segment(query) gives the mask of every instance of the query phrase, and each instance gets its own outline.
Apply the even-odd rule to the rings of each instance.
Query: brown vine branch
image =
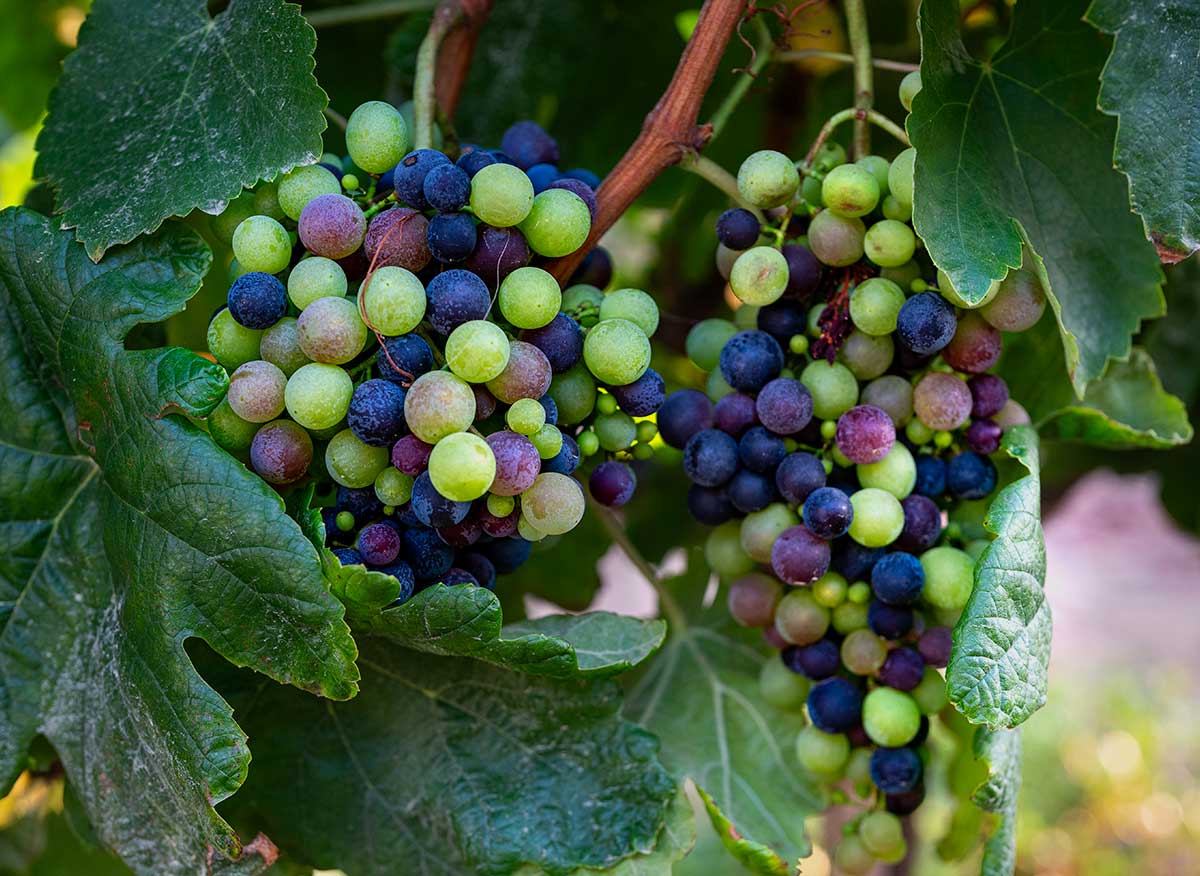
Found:
[[[705,0],[697,24],[668,86],[659,101],[646,117],[640,133],[597,191],[598,208],[587,241],[576,253],[551,261],[545,268],[564,284],[583,258],[632,203],[662,171],[681,160],[685,155],[702,149],[711,136],[711,124],[698,125],[701,102],[712,81],[721,58],[746,7],[746,0]]]
[[[434,120],[440,116],[449,122],[452,118],[465,82],[479,33],[490,12],[492,0],[440,0],[435,8],[430,27],[418,51],[414,89],[415,145],[418,149],[432,147]]]

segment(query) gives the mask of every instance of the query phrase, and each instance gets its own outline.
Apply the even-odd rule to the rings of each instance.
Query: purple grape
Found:
[[[490,560],[482,554],[476,551],[467,551],[456,554],[454,566],[471,574],[479,586],[490,590],[494,589],[496,581],[496,569]]]
[[[777,489],[787,502],[794,505],[802,504],[813,491],[825,486],[826,474],[822,462],[813,454],[805,452],[795,452],[785,457],[776,470],[775,476]]]
[[[342,566],[361,565],[364,561],[362,556],[356,549],[345,547],[341,547],[331,550]]]
[[[846,733],[861,723],[863,699],[863,693],[853,682],[841,677],[833,677],[821,681],[814,685],[809,694],[807,701],[807,706],[811,722],[819,729],[827,733]]]
[[[352,199],[340,194],[331,193],[317,196],[305,206],[298,221],[299,238],[312,254],[337,259],[348,256],[362,245],[367,228],[367,222],[361,209]]]
[[[449,159],[442,153],[432,149],[418,149],[405,156],[393,170],[393,184],[397,198],[408,206],[417,210],[427,210],[431,206],[424,193],[424,183],[429,173],[437,167],[449,164]]]
[[[804,524],[817,538],[832,539],[845,535],[853,519],[853,508],[848,495],[840,489],[827,486],[812,491],[805,500],[803,506],[803,516]]]
[[[422,187],[424,198],[433,209],[445,213],[459,210],[468,203],[471,187],[470,178],[465,171],[450,163],[445,163],[432,168],[425,177]]]
[[[261,272],[249,272],[235,279],[229,290],[227,300],[229,312],[235,321],[246,328],[264,330],[274,325],[287,313],[288,298],[285,286],[277,277]]]
[[[986,497],[995,489],[999,474],[993,462],[987,457],[971,451],[965,451],[952,458],[947,466],[947,488],[954,497],[967,500],[981,499]]]
[[[455,548],[464,548],[475,544],[481,537],[483,533],[480,522],[475,517],[469,515],[456,524],[440,527],[437,530],[439,537],[447,544]]]
[[[780,435],[792,435],[802,430],[813,418],[813,400],[807,387],[798,381],[790,378],[777,378],[764,385],[756,398],[756,410],[759,421],[769,430]]]
[[[968,427],[965,434],[967,444],[970,449],[980,454],[987,455],[995,452],[999,449],[1004,429],[993,420],[984,418],[973,420]]]
[[[403,558],[411,567],[418,581],[424,583],[439,579],[451,566],[453,559],[453,549],[444,543],[432,529],[418,527],[405,530],[401,536]]]
[[[268,483],[279,485],[294,483],[306,474],[313,457],[313,447],[311,439],[306,430],[291,420],[276,420],[262,426],[254,436],[250,449],[250,466]]]
[[[471,254],[477,243],[476,225],[470,214],[459,212],[437,214],[428,221],[426,233],[426,245],[432,257],[442,264],[455,264],[463,261]]]
[[[880,747],[873,752],[870,761],[869,770],[872,781],[883,792],[889,795],[910,793],[921,780],[924,766],[919,754],[911,748],[888,748]]]
[[[755,401],[752,397],[741,393],[730,393],[718,400],[713,411],[713,421],[715,427],[738,439],[750,428],[758,423]]]
[[[391,451],[391,461],[393,466],[403,473],[416,477],[426,470],[433,447],[412,435],[407,435],[396,442]]]
[[[496,290],[502,280],[515,270],[528,264],[531,252],[524,236],[517,228],[497,228],[482,224],[478,229],[478,238],[474,251],[467,257],[466,264],[467,268],[482,278],[490,290]]]
[[[941,626],[935,626],[927,629],[920,637],[917,644],[918,651],[928,665],[937,668],[944,668],[948,663],[952,648],[952,632],[949,627]]]
[[[748,210],[741,208],[732,208],[722,213],[718,218],[716,225],[716,234],[719,241],[725,246],[733,250],[747,250],[757,242],[761,229],[761,225],[757,217]]]
[[[968,311],[958,322],[956,331],[950,342],[942,351],[944,361],[957,371],[974,374],[983,373],[996,365],[1001,355],[1003,343],[1001,332],[973,311]]]
[[[386,566],[396,560],[401,550],[401,537],[396,527],[383,522],[370,524],[363,528],[359,534],[356,546],[368,566]]]
[[[526,170],[537,164],[557,164],[559,157],[559,148],[557,142],[534,121],[525,120],[516,122],[505,131],[501,138],[500,149],[512,159],[518,167]]]
[[[400,605],[412,597],[415,591],[416,581],[415,575],[410,565],[401,560],[390,565],[376,570],[382,573],[390,575],[399,582],[399,592],[389,607]]]
[[[396,207],[381,212],[372,218],[367,229],[363,248],[367,258],[375,263],[376,267],[395,266],[404,268],[415,273],[421,271],[429,263],[431,256],[427,242],[428,222],[423,214],[406,207]]]
[[[554,398],[547,394],[538,399],[544,410],[545,414],[545,423],[552,425],[557,425],[559,416],[558,406]]]
[[[493,515],[484,507],[478,513],[478,518],[483,531],[488,535],[494,538],[506,538],[517,533],[520,516],[519,509],[515,510],[505,517],[497,517]]]
[[[851,582],[867,579],[875,564],[886,554],[885,548],[869,548],[861,545],[851,539],[842,539],[834,542],[835,548],[833,559],[833,567]]]
[[[826,573],[830,563],[830,543],[813,534],[806,526],[798,525],[785,530],[776,540],[771,549],[771,564],[776,576],[785,582],[794,586],[811,583]]]
[[[619,507],[625,504],[632,498],[636,488],[636,477],[632,469],[626,464],[616,461],[607,461],[596,467],[589,478],[589,490],[597,502],[607,507]]]
[[[836,441],[839,450],[852,462],[858,464],[869,464],[878,462],[887,456],[894,444],[896,435],[894,425],[887,413],[880,408],[870,405],[858,405],[843,413],[837,422]]]
[[[426,291],[428,306],[426,317],[435,330],[442,335],[448,335],[456,328],[466,322],[485,319],[491,305],[491,298],[485,283],[471,271],[460,269],[450,269],[437,274],[428,284]]]
[[[1002,409],[1009,399],[1009,393],[1006,382],[1000,377],[992,374],[980,374],[971,377],[968,381],[968,385],[972,398],[971,416],[976,419],[993,417]]]
[[[498,574],[509,574],[521,566],[530,556],[532,545],[524,539],[513,537],[498,539],[484,547],[484,553],[493,563]]]
[[[587,206],[593,222],[598,208],[598,204],[594,189],[584,181],[576,179],[560,177],[549,184],[548,189],[563,189],[577,195]]]
[[[776,607],[780,599],[782,587],[778,582],[766,575],[758,573],[750,573],[733,581],[728,590],[727,603],[730,614],[739,625],[746,627],[766,627],[773,624]]]
[[[657,412],[661,407],[665,399],[665,382],[659,373],[653,369],[647,369],[639,379],[627,385],[610,387],[610,391],[622,411],[633,417],[645,417]]]
[[[347,415],[347,425],[359,440],[366,444],[374,446],[391,446],[406,432],[404,412],[405,391],[397,384],[383,379],[375,378],[364,382],[354,390]]]
[[[834,676],[841,665],[839,645],[834,641],[827,638],[805,646],[793,646],[784,650],[782,657],[788,668],[815,681],[819,681]]]
[[[904,525],[900,535],[892,545],[895,549],[917,554],[924,552],[936,543],[942,532],[941,512],[933,500],[924,495],[914,493],[901,500],[904,517]]]
[[[463,569],[452,567],[445,574],[442,578],[441,583],[448,587],[466,585],[479,586],[479,583],[473,574]]]
[[[523,341],[512,341],[510,345],[510,356],[508,364],[500,375],[487,383],[487,387],[498,400],[506,404],[511,404],[523,398],[541,399],[546,393],[550,386],[552,375],[550,364],[544,353],[534,345]]]
[[[576,440],[569,435],[563,434],[562,439],[562,445],[559,451],[553,458],[542,461],[542,471],[571,475],[577,470],[581,459],[581,454]]]
[[[474,145],[464,145],[455,164],[465,171],[472,179],[476,173],[484,167],[497,163],[497,159],[488,151]]]
[[[810,249],[795,243],[784,245],[781,251],[787,262],[789,270],[789,278],[784,294],[803,300],[807,299],[817,291],[822,278],[822,265]]]
[[[544,353],[554,373],[561,373],[571,368],[581,360],[583,353],[584,334],[578,323],[565,313],[559,313],[546,325],[536,329],[522,331],[520,335],[521,339],[534,345]]]
[[[378,498],[373,486],[364,488],[351,488],[339,485],[337,492],[336,511],[347,511],[354,517],[356,525],[360,526],[382,515],[383,511],[383,504]]]
[[[914,622],[914,613],[911,608],[904,606],[893,606],[874,599],[870,604],[868,611],[868,625],[872,631],[886,639],[897,640],[904,637],[912,630]]]
[[[531,486],[541,471],[541,461],[536,447],[528,437],[504,429],[488,436],[486,440],[495,457],[496,463],[496,473],[490,491],[498,495],[515,496],[523,492]]]
[[[713,405],[704,393],[693,389],[683,389],[670,394],[665,400],[657,415],[658,430],[665,443],[677,449],[682,449],[692,436],[703,430],[711,428],[713,424]]]
[[[924,784],[919,782],[915,788],[903,794],[888,794],[885,798],[885,804],[887,811],[900,816],[910,815],[918,808],[924,800],[925,794]]]
[[[704,487],[694,484],[689,487],[687,498],[687,503],[689,511],[695,520],[709,526],[717,526],[734,517],[737,511],[730,500],[725,490],[721,489]]]
[[[913,493],[935,499],[943,495],[946,488],[946,465],[940,458],[927,454],[918,454],[915,460],[917,477]]]
[[[497,401],[493,395],[489,392],[485,386],[478,384],[472,384],[471,389],[475,398],[476,412],[475,417],[476,421],[480,421],[485,420],[492,416],[496,409],[497,405]]]

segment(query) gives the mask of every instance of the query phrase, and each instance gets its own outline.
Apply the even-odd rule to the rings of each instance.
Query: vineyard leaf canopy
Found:
[[[1129,177],[1132,203],[1164,262],[1177,262],[1200,248],[1200,180],[1194,170],[1200,163],[1200,101],[1194,84],[1200,80],[1200,4],[1194,0],[1094,0],[1087,12],[1087,19],[1102,31],[1115,35],[1112,53],[1104,67],[1099,98],[1100,109],[1119,118],[1115,149],[1115,165]]]
[[[1014,7],[1012,29],[1006,43],[986,62],[970,56],[959,34],[960,4],[955,0],[929,0],[921,5],[922,87],[906,125],[916,150],[914,223],[932,258],[966,300],[981,301],[991,282],[1020,265],[1025,242],[1044,260],[1050,303],[1059,322],[1067,370],[1077,394],[1103,373],[1110,358],[1126,358],[1141,321],[1164,313],[1159,262],[1136,217],[1130,212],[1127,179],[1111,167],[1115,121],[1095,109],[1096,84],[1106,53],[1105,41],[1081,19],[1086,4],[1080,0],[1023,0]]]
[[[656,739],[620,717],[621,689],[614,680],[556,680],[510,671],[478,661],[421,654],[372,637],[362,639],[363,691],[350,703],[327,703],[274,684],[258,683],[230,697],[252,740],[261,740],[248,782],[230,804],[249,807],[255,820],[292,855],[317,868],[339,868],[354,876],[506,874],[524,867],[559,874],[581,867],[610,868],[633,856],[649,856],[659,838],[678,787],[658,761]],[[240,672],[242,683],[259,681]]]
[[[6,379],[0,384],[0,727],[0,784],[11,786],[33,738],[41,733],[53,743],[100,838],[140,873],[193,874],[213,850],[215,871],[234,866],[238,839],[211,807],[243,782],[250,755],[227,704],[197,675],[182,647],[186,637],[201,637],[229,661],[326,696],[345,698],[357,691],[356,650],[337,602],[324,587],[315,551],[285,513],[277,495],[179,414],[202,416],[219,402],[228,382],[222,369],[181,348],[126,351],[121,340],[137,323],[159,321],[182,309],[210,264],[210,252],[195,235],[174,224],[93,264],[79,245],[44,216],[19,208],[0,212],[0,355]]]
[[[65,226],[74,228],[94,259],[107,249],[158,227],[164,219],[199,209],[215,214],[244,188],[298,165],[314,162],[321,153],[327,98],[313,77],[315,36],[296,5],[278,0],[234,0],[213,18],[204,0],[163,0],[153,3],[96,0],[79,34],[79,48],[67,59],[38,142],[38,171],[56,186]]]

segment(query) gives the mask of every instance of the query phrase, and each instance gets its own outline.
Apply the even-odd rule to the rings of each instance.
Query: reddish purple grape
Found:
[[[344,195],[331,193],[320,195],[309,202],[304,208],[298,222],[299,236],[305,247],[313,254],[333,259],[340,259],[350,255],[362,245],[367,228],[367,221],[361,209],[354,201]]]
[[[250,459],[252,467],[266,482],[279,485],[293,483],[305,475],[313,459],[313,446],[309,433],[295,422],[288,420],[276,420],[261,427],[253,438],[250,449]]]
[[[787,261],[789,272],[788,282],[785,288],[785,295],[797,297],[802,300],[809,298],[819,287],[822,276],[822,265],[810,249],[795,243],[783,246],[781,251]]]
[[[984,455],[996,452],[999,448],[1004,429],[991,419],[975,419],[968,427],[966,431],[966,441],[971,450]]]
[[[486,440],[495,457],[496,467],[495,477],[490,488],[491,493],[504,496],[516,496],[528,489],[536,479],[541,470],[541,461],[536,447],[527,437],[507,430],[503,430],[488,436]]]
[[[400,533],[396,526],[389,522],[370,523],[359,532],[356,546],[366,563],[373,566],[386,566],[396,560],[399,555],[401,547]]]
[[[776,540],[771,549],[771,565],[776,575],[786,583],[794,585],[808,584],[818,579],[828,571],[830,560],[830,546],[828,542],[816,536],[806,526],[798,525],[785,530]]]
[[[495,411],[497,406],[497,402],[495,398],[483,385],[477,384],[472,384],[471,388],[475,397],[476,411],[475,420],[484,420],[492,416]]]
[[[839,450],[852,462],[858,464],[869,464],[878,462],[888,455],[895,441],[895,427],[889,415],[883,409],[870,405],[858,405],[847,411],[837,420],[836,441]]]
[[[431,258],[427,243],[428,222],[421,213],[406,207],[395,207],[378,214],[371,220],[365,236],[364,248],[367,259],[374,260],[378,257],[375,267],[394,266],[417,272],[425,268]]]
[[[773,624],[776,607],[782,595],[782,588],[778,582],[769,576],[761,573],[751,573],[735,580],[730,586],[727,601],[730,613],[737,623],[746,627],[766,627]]]
[[[949,344],[942,351],[942,355],[947,364],[959,371],[975,374],[983,373],[996,365],[999,360],[1003,344],[1001,332],[976,313],[968,311],[958,322],[955,333]]]
[[[713,410],[713,426],[738,439],[751,427],[758,424],[755,399],[742,393],[730,393],[719,399]]]
[[[935,626],[927,629],[920,637],[917,644],[918,651],[928,665],[937,668],[943,668],[947,666],[952,648],[952,632],[949,627],[941,626]]]
[[[474,250],[466,261],[467,268],[481,277],[491,290],[495,291],[503,279],[518,268],[528,264],[530,257],[530,250],[524,235],[516,228],[497,228],[485,225],[479,226],[478,240]]]
[[[594,499],[606,507],[619,507],[627,503],[632,497],[636,488],[636,477],[632,469],[626,464],[616,461],[608,461],[598,465],[589,478],[589,489]]]
[[[925,496],[913,493],[900,501],[904,516],[904,525],[900,535],[891,546],[897,550],[918,554],[930,548],[936,543],[942,532],[941,512],[933,500]]]
[[[498,400],[507,404],[511,404],[523,398],[539,399],[546,394],[553,376],[549,361],[543,352],[532,344],[522,341],[516,340],[511,342],[509,361],[503,372],[497,377],[487,383],[487,387]]]
[[[407,435],[396,442],[391,451],[391,461],[393,466],[403,473],[413,476],[418,476],[427,469],[430,455],[433,449],[432,445],[427,444],[413,435]]]
[[[790,643],[785,640],[773,624],[766,626],[763,630],[763,639],[768,646],[776,650],[782,650],[785,648],[790,647]]]
[[[478,519],[483,532],[496,539],[506,538],[513,535],[517,532],[520,516],[520,509],[515,509],[505,517],[497,517],[493,515],[484,507],[478,513]]]
[[[877,676],[884,685],[903,691],[910,691],[917,687],[925,671],[925,661],[917,651],[911,648],[902,647],[891,650]]]
[[[930,429],[952,431],[964,424],[969,417],[972,405],[972,398],[965,382],[955,375],[942,372],[930,372],[920,379],[914,390],[913,401],[914,410],[919,420]]]
[[[973,400],[971,412],[971,416],[975,418],[995,417],[1009,400],[1009,394],[1006,382],[1000,376],[989,374],[978,374],[968,379],[968,386]]]
[[[437,530],[440,538],[448,545],[455,548],[465,548],[477,542],[482,535],[483,531],[480,522],[474,517],[469,515],[458,523],[442,527]]]
[[[777,378],[764,385],[756,398],[756,410],[759,421],[769,430],[780,435],[791,435],[800,431],[813,419],[813,400],[808,388],[798,381],[790,378]]]

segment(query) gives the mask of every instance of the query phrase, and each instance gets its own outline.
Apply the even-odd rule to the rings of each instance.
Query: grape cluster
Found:
[[[691,361],[708,374],[705,390],[683,389],[669,395],[657,417],[662,439],[682,452],[691,515],[713,528],[705,545],[708,563],[728,584],[728,605],[738,623],[760,629],[779,655],[765,663],[761,676],[762,695],[778,709],[807,712],[809,723],[799,735],[796,752],[804,769],[832,783],[845,780],[865,809],[837,850],[835,865],[843,873],[865,873],[877,860],[897,861],[906,853],[899,819],[921,804],[928,723],[947,703],[944,677],[955,623],[972,590],[974,562],[987,543],[965,541],[947,513],[958,502],[987,498],[997,487],[997,468],[989,456],[998,450],[1005,426],[1029,420],[1000,377],[988,373],[1000,358],[1003,331],[1024,331],[1041,317],[1046,298],[1033,272],[1013,271],[978,304],[970,307],[932,266],[911,226],[913,150],[907,149],[890,162],[874,154],[849,164],[841,146],[827,143],[803,172],[783,153],[764,151],[747,157],[737,176],[743,206],[723,213],[717,223],[718,263],[741,305],[733,322],[710,318],[693,326],[685,344]],[[904,83],[906,102],[919,85],[911,78]]]
[[[529,556],[531,542],[573,530],[585,512],[584,492],[575,475],[582,459],[606,452],[592,474],[593,491],[609,506],[626,502],[635,487],[631,468],[616,457],[642,455],[655,433],[650,417],[665,398],[663,381],[650,367],[650,341],[660,316],[651,296],[635,288],[603,293],[612,265],[602,249],[591,253],[566,291],[537,261],[574,253],[589,237],[599,179],[588,170],[558,170],[558,143],[532,121],[513,124],[495,151],[467,145],[455,157],[433,149],[409,150],[408,123],[390,103],[368,102],[350,115],[346,135],[349,158],[328,155],[238,198],[213,223],[214,234],[232,244],[228,301],[209,324],[208,350],[230,374],[228,395],[207,419],[212,438],[281,492],[315,480],[329,546],[343,565],[361,564],[397,578],[400,603],[433,582],[494,587],[497,574],[511,573]]]

